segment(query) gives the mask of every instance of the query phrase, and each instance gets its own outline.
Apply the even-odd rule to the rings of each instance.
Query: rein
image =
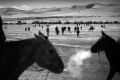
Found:
[[[102,64],[102,61],[100,56],[100,52],[98,52],[99,60],[102,70],[106,73],[106,77],[107,76],[107,72]]]
[[[100,56],[100,52],[98,52],[99,60],[101,67],[104,72],[107,72],[102,64],[102,61]]]

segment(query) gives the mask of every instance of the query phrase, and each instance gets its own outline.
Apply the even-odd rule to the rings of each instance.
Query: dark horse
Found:
[[[40,32],[39,31],[39,35],[36,35],[35,33],[35,38],[33,38],[17,41],[4,41],[5,39],[5,35],[2,33],[0,33],[0,41],[1,43],[2,41],[2,45],[0,42],[0,76],[0,80],[18,80],[18,78],[23,71],[25,70],[34,63],[38,63],[36,64],[44,69],[47,69],[52,72],[58,74],[63,72],[64,66],[62,61],[56,50],[52,44],[51,42],[50,44],[50,42],[46,36],[45,36]],[[2,27],[2,22],[1,24],[0,22],[1,31],[3,32]],[[0,17],[1,22],[3,21],[2,20]]]
[[[92,26],[90,26],[89,31],[93,31],[95,28]]]
[[[109,74],[107,78],[107,80],[111,80],[116,72],[119,72],[120,74],[120,44],[112,38],[111,37],[107,35],[102,31],[102,36],[91,48],[91,52],[96,53],[96,52],[105,51],[105,54],[109,62],[110,68]]]

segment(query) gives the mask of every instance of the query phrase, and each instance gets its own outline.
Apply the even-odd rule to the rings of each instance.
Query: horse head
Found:
[[[91,47],[91,51],[92,53],[96,53],[102,51],[104,51],[106,47],[106,45],[109,39],[108,40],[109,36],[102,31],[102,35],[100,39],[98,39],[98,41]]]
[[[44,36],[39,30],[39,35],[34,34],[36,35],[35,36],[38,42],[39,46],[37,50],[37,54],[39,55],[36,55],[36,62],[38,65],[39,66],[40,66],[49,70],[52,72],[56,73],[60,73],[63,72],[64,66],[62,61],[55,48],[52,44],[48,39],[48,37]]]

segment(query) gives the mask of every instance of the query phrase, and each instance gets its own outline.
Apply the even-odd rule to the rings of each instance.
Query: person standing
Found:
[[[71,29],[69,25],[68,28],[68,32],[71,33]]]
[[[59,35],[59,30],[57,26],[55,28],[56,35]]]
[[[76,25],[74,28],[74,33],[76,33],[77,29]]]
[[[61,27],[62,35],[64,35],[65,27]]]
[[[47,36],[49,36],[49,31],[50,33],[49,27],[46,28]]]
[[[82,31],[82,26],[80,27],[81,29]]]
[[[30,27],[28,27],[28,31],[30,31]]]
[[[79,35],[80,31],[78,25],[76,29],[77,37],[79,37]]]

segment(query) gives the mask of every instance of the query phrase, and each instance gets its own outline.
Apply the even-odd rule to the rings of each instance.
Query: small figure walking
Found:
[[[46,28],[47,36],[49,36],[49,31],[50,33],[49,27]]]
[[[76,28],[77,37],[79,37],[79,33],[80,33],[79,27]]]
[[[30,27],[28,27],[28,31],[30,31]]]
[[[74,28],[74,33],[76,33],[77,29],[76,25]]]
[[[71,29],[68,25],[68,32],[71,33]]]
[[[25,31],[27,31],[27,27],[26,26]]]
[[[56,35],[59,35],[59,30],[57,26],[55,28]]]
[[[43,30],[43,26],[42,24],[42,28]]]
[[[82,26],[80,27],[81,29],[82,31]]]
[[[64,35],[65,27],[63,27],[61,28],[62,34],[63,35]]]

